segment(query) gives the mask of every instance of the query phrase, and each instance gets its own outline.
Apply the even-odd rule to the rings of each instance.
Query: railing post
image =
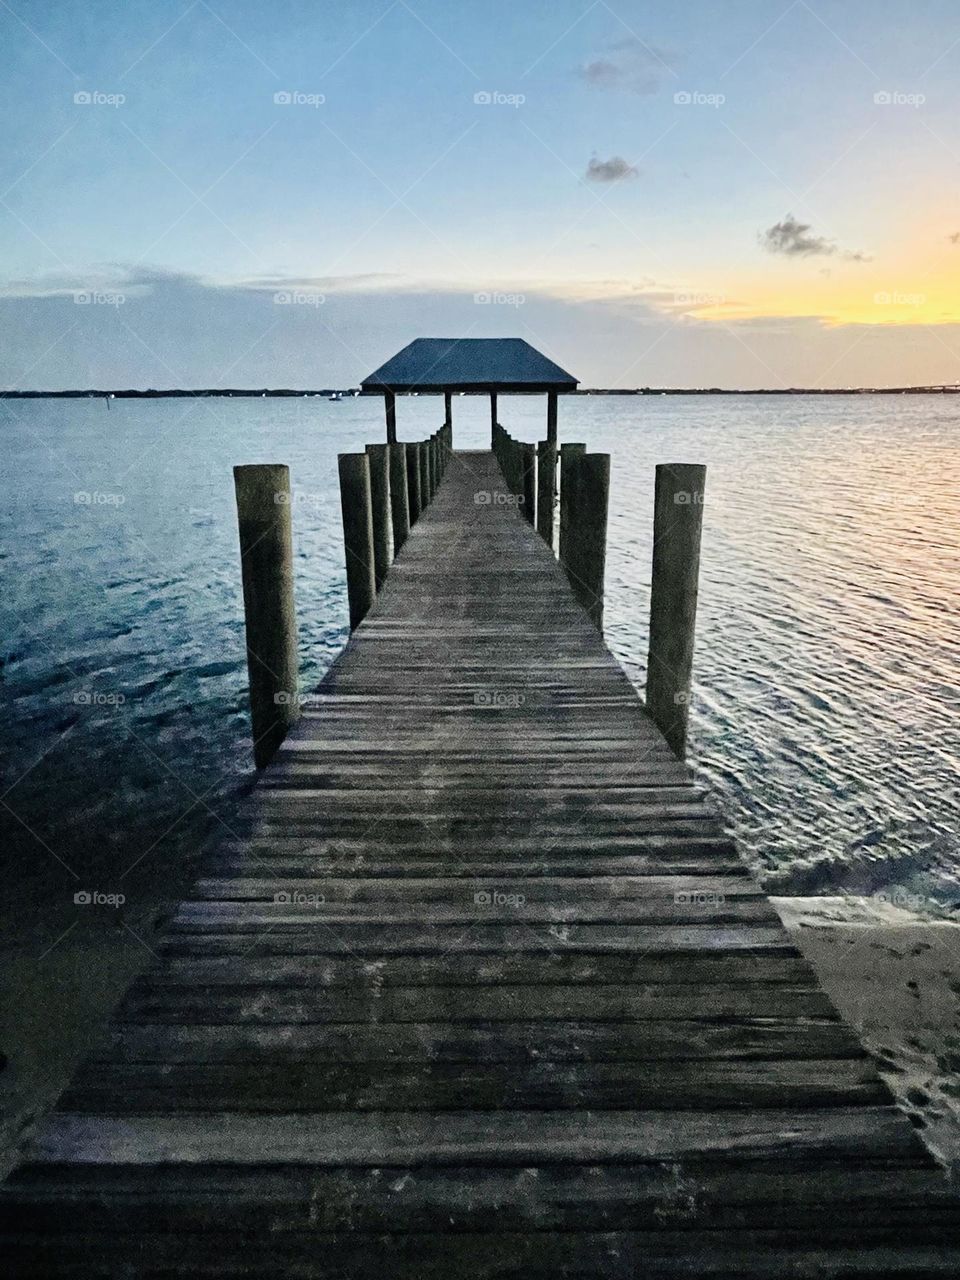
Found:
[[[570,501],[572,497],[574,484],[573,473],[575,457],[586,453],[586,445],[582,443],[568,443],[560,445],[559,458],[560,517],[559,538],[560,555],[562,559],[562,548],[566,531],[569,525],[570,515]]]
[[[570,490],[568,497],[568,521],[561,539],[560,558],[575,596],[597,627],[602,631],[604,580],[610,468],[610,458],[607,454],[585,453],[572,454],[572,463],[567,468],[565,484]]]
[[[384,444],[367,444],[366,449],[369,468],[373,534],[375,581],[377,593],[381,588],[389,569],[390,549],[390,510],[388,450],[391,446]]]
[[[646,696],[646,708],[678,758],[684,758],[686,751],[696,616],[703,504],[706,474],[706,466],[694,464],[663,464],[656,467],[653,552]]]
[[[387,391],[384,396],[386,427],[386,437],[387,443],[391,444],[396,443],[396,405],[395,396],[392,391]]]
[[[556,491],[557,450],[555,445],[548,440],[539,442],[537,449],[537,531],[549,547],[553,550]]]
[[[405,456],[408,481],[409,527],[413,527],[420,515],[423,505],[420,476],[421,472],[419,455],[421,447],[419,442],[408,442],[405,446]]]
[[[390,498],[394,557],[399,552],[409,534],[410,524],[410,515],[406,453],[406,445],[401,442],[388,446]]]
[[[281,463],[233,467],[238,518],[254,760],[258,769],[268,763],[299,715],[298,686],[297,630],[293,592],[293,563],[289,468]]]
[[[418,442],[418,458],[420,473],[421,512],[429,505],[432,495],[430,488],[429,463],[429,445],[427,441]]]
[[[521,443],[518,448],[521,471],[521,479],[523,503],[523,513],[530,524],[535,526],[537,495],[537,480],[536,449],[535,445],[528,443]]]
[[[369,461],[366,454],[347,453],[338,455],[342,517],[351,632],[359,625],[375,601],[376,592],[374,542]]]

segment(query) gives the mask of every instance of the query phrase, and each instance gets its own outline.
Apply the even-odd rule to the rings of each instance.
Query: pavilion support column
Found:
[[[493,447],[494,440],[498,418],[497,403],[497,393],[490,393],[490,400],[491,436],[491,447]]]
[[[396,400],[393,392],[389,391],[384,396],[386,427],[386,439],[388,444],[395,444],[397,441],[396,428]]]
[[[547,441],[556,449],[558,438],[558,398],[557,393],[549,392],[547,396]]]

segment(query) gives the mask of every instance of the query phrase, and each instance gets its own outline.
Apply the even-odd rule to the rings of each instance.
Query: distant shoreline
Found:
[[[356,388],[290,389],[197,388],[193,389],[150,389],[1,390],[0,399],[86,398],[90,399],[193,398],[322,398],[351,399],[355,397]],[[797,388],[763,389],[723,388],[584,388],[564,394],[583,396],[810,396],[937,394],[950,395],[960,393],[959,385],[842,388]],[[422,392],[425,396],[440,393]]]

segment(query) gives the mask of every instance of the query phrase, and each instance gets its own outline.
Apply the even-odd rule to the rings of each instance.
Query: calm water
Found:
[[[581,398],[561,404],[561,436],[613,454],[607,617],[608,642],[642,689],[646,646],[654,463],[701,460],[709,465],[693,734],[695,759],[718,794],[754,866],[777,893],[896,890],[925,911],[960,903],[960,607],[960,466],[957,451],[957,401],[941,397],[659,398]],[[2,435],[3,670],[4,847],[15,868],[8,908],[37,951],[76,924],[75,890],[123,891],[134,927],[188,871],[190,854],[230,830],[233,801],[250,779],[240,584],[230,467],[237,462],[286,461],[292,470],[301,655],[307,686],[317,679],[345,640],[346,612],[335,454],[383,437],[376,403],[311,399],[103,402],[51,401],[0,405]],[[456,443],[476,448],[489,440],[485,402],[456,400]],[[542,401],[503,398],[500,420],[531,441],[541,435]],[[400,436],[416,438],[438,426],[438,400],[400,401]]]

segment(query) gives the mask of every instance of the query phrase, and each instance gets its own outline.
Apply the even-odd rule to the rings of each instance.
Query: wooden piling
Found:
[[[408,442],[405,446],[405,453],[408,482],[409,522],[410,529],[415,524],[423,508],[423,503],[420,476],[421,475],[419,454],[421,447],[420,442]]]
[[[654,534],[646,695],[646,708],[677,756],[683,758],[686,752],[696,616],[702,519],[706,466],[694,464],[663,464],[656,467]]]
[[[536,519],[537,489],[537,470],[536,447],[533,443],[521,443],[518,450],[521,470],[521,479],[523,503],[523,513],[528,522],[535,527]]]
[[[537,449],[537,530],[549,547],[553,548],[556,498],[557,451],[556,445],[549,440],[539,442]]]
[[[547,396],[547,440],[556,448],[558,440],[558,432],[557,428],[558,420],[558,397],[556,392],[550,392]]]
[[[410,526],[410,512],[408,488],[408,475],[405,442],[388,445],[391,516],[394,557],[400,550],[408,537]]]
[[[374,538],[371,497],[370,467],[367,454],[347,453],[338,455],[338,461],[350,621],[351,630],[356,629],[374,603],[376,592]]]
[[[420,472],[421,511],[429,505],[432,497],[430,486],[429,463],[429,441],[418,442],[418,460]]]
[[[574,594],[598,629],[603,630],[603,600],[610,466],[610,455],[584,452],[567,455],[571,460],[567,466],[568,520],[561,538],[560,557]]]
[[[586,452],[586,444],[578,442],[568,442],[559,447],[559,507],[560,521],[558,545],[562,547],[566,530],[570,517],[570,503],[573,493],[573,475],[574,459]]]
[[[297,629],[293,593],[293,561],[289,468],[279,463],[233,467],[238,518],[254,760],[257,768],[263,768],[271,759],[299,714],[298,687]]]
[[[493,439],[497,424],[498,419],[497,398],[496,393],[491,393],[490,398],[491,439]]]
[[[445,427],[449,429],[452,428],[452,393],[449,391],[444,391],[444,414],[445,412],[444,423]]]
[[[396,403],[395,394],[391,391],[387,391],[384,396],[386,427],[386,436],[388,444],[396,443],[397,438],[396,433]]]
[[[386,577],[390,560],[391,519],[388,451],[392,446],[384,444],[367,444],[366,449],[370,474],[370,485],[373,534],[375,581],[377,591],[379,591]]]

